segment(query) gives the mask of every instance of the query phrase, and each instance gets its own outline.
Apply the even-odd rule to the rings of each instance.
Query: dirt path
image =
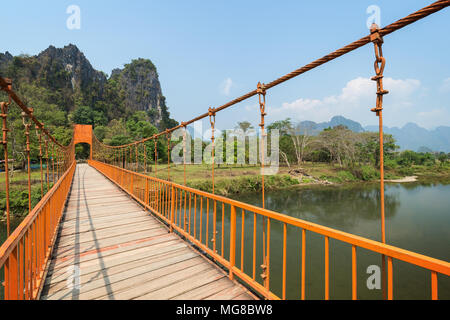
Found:
[[[417,181],[417,176],[408,176],[400,179],[386,180],[384,181],[386,182],[393,182],[400,183],[413,182]]]

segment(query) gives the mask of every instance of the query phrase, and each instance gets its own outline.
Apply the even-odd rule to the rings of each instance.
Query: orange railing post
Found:
[[[302,232],[301,257],[301,299],[305,301],[305,284],[306,264],[306,230],[302,228]]]
[[[7,117],[8,107],[11,102],[5,103],[7,102],[1,102],[0,105],[1,105],[2,129],[2,142],[4,151],[5,171],[5,196],[6,206],[7,228],[7,236],[11,235],[10,234],[10,209],[9,188],[9,169],[8,164],[9,160],[8,155],[8,145],[7,134],[9,130],[7,126]],[[5,278],[6,280],[6,275]]]
[[[28,185],[28,212],[30,213],[32,208],[31,207],[31,170],[30,151],[31,151],[30,146],[30,132],[29,132],[31,125],[26,119],[27,115],[25,112],[22,112],[22,121],[25,128],[26,144],[27,164]],[[33,110],[31,109],[30,111],[32,115]]]
[[[146,177],[145,182],[145,204],[148,205],[149,205],[149,181]]]
[[[230,262],[229,273],[229,277],[232,281],[234,278],[233,269],[235,265],[236,251],[236,210],[235,206],[231,205],[230,230]]]
[[[326,236],[325,239],[325,296],[325,300],[329,300],[329,237]]]
[[[174,217],[175,201],[175,189],[173,185],[171,185],[171,190],[170,201],[171,205],[170,220],[170,232],[173,232]]]
[[[431,296],[432,300],[438,300],[438,288],[437,277],[437,273],[433,271],[431,273],[431,292],[432,292]]]
[[[356,246],[354,245],[352,245],[352,300],[357,300],[357,265]]]
[[[282,299],[285,300],[286,298],[286,264],[287,236],[287,225],[285,222],[283,225],[283,260],[282,283]]]

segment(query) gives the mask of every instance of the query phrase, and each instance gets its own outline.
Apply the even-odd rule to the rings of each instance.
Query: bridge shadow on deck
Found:
[[[246,289],[234,282],[229,280],[224,272],[208,261],[177,236],[168,232],[167,228],[149,214],[126,194],[93,168],[86,164],[81,164],[77,166],[72,189],[60,227],[57,242],[55,246],[42,293],[40,299],[71,299],[75,300],[100,299],[246,299],[254,298]]]

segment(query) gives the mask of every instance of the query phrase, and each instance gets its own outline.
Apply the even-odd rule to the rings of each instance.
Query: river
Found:
[[[435,258],[450,261],[450,184],[413,182],[415,183],[391,183],[386,185],[385,199],[386,219],[386,243]],[[306,187],[266,193],[266,208],[294,217],[379,241],[381,240],[380,221],[379,184],[356,184],[344,186],[322,186]],[[430,273],[420,268],[394,260],[394,299],[427,299],[431,298]],[[351,246],[330,239],[330,299],[351,299]],[[324,299],[324,237],[307,233],[306,244],[306,299]],[[299,297],[300,273],[300,232],[288,229],[287,297],[294,298]],[[369,290],[366,283],[369,276],[366,269],[371,265],[381,266],[381,257],[358,247],[357,256],[358,288],[358,299],[378,299],[382,297],[381,290],[373,289]],[[271,254],[271,270],[273,277],[271,284],[276,292],[281,293],[280,278],[282,264],[281,247],[275,243],[282,244],[282,228],[273,226],[271,230],[271,245],[277,254]],[[438,274],[439,299],[450,299],[450,278]],[[238,200],[260,206],[261,194],[247,194],[233,197]]]
[[[450,261],[450,184],[413,182],[415,183],[391,183],[386,185],[386,243],[446,261]],[[298,218],[375,240],[380,240],[380,223],[379,188],[378,184],[365,183],[340,186],[310,186],[279,191],[266,192],[266,208]],[[394,299],[430,299],[430,273],[420,268],[394,260]],[[330,299],[351,299],[351,246],[334,240],[330,239]],[[307,231],[306,238],[306,299],[324,299],[324,238]],[[287,299],[296,299],[300,298],[300,249],[301,231],[290,226],[287,230]],[[382,295],[381,290],[375,288],[370,290],[367,286],[368,273],[367,268],[372,265],[381,266],[380,255],[357,248],[358,299],[380,299]],[[282,245],[283,230],[281,223],[271,222],[271,288],[276,294],[281,295]],[[253,214],[245,214],[245,230],[244,270],[251,276],[252,270],[252,232]],[[450,278],[445,276],[438,276],[439,299],[450,299]],[[234,199],[260,206],[261,194],[234,195]],[[0,223],[0,244],[5,239],[6,228],[4,223]],[[237,238],[237,265],[240,266],[240,234]],[[229,230],[229,209],[225,213],[225,230]],[[262,257],[261,250],[262,242],[258,235],[258,259]],[[229,251],[228,236],[225,238],[225,258]],[[261,270],[257,262],[256,276],[260,280]],[[238,213],[237,230],[240,230],[240,213]],[[258,233],[262,228],[262,221],[258,220]],[[217,225],[220,223],[220,211],[218,207]]]

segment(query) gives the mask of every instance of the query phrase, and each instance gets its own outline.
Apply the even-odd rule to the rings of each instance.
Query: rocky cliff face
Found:
[[[111,80],[117,82],[119,90],[123,90],[124,105],[125,109],[135,111],[146,111],[150,116],[154,123],[159,124],[168,117],[167,108],[165,104],[165,97],[163,96],[156,68],[150,60],[142,59],[136,59],[122,69],[116,69],[112,71]]]
[[[41,74],[45,72],[52,72],[52,70],[56,69],[60,66],[68,73],[71,86],[74,91],[79,90],[87,90],[93,83],[97,83],[100,89],[102,90],[107,80],[106,75],[102,72],[95,70],[82,52],[74,45],[71,44],[62,48],[57,48],[51,46],[42,52],[36,57],[41,66]],[[98,93],[101,95],[102,92]]]
[[[144,59],[137,59],[125,65],[123,69],[115,69],[109,78],[102,72],[94,69],[89,61],[81,51],[73,43],[61,48],[50,47],[35,56],[23,56],[14,57],[9,53],[0,53],[0,76],[12,78],[15,89],[20,91],[26,98],[30,85],[35,89],[32,93],[39,92],[40,96],[32,98],[39,99],[46,103],[57,105],[67,112],[72,112],[82,106],[87,106],[103,115],[109,121],[116,118],[127,117],[137,111],[145,111],[149,116],[153,124],[162,129],[175,125],[175,121],[171,119],[163,95],[156,68],[150,60]]]

